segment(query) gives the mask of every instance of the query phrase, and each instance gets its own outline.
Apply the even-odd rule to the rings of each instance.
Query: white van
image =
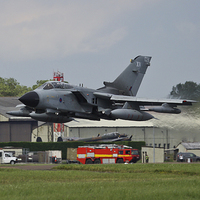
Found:
[[[0,149],[0,163],[3,164],[15,164],[17,162],[17,158],[15,157],[10,153],[3,151],[5,150]]]

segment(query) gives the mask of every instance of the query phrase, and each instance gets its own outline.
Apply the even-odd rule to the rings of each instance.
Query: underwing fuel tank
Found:
[[[163,104],[162,106],[158,106],[150,108],[149,107],[149,111],[152,111],[162,113],[170,113],[177,114],[181,113],[181,110],[177,108],[170,107],[167,103]]]
[[[52,113],[32,113],[30,114],[31,118],[32,118],[36,120],[46,122],[61,123],[69,122],[73,120],[73,118],[64,116],[60,116]]]
[[[115,119],[134,120],[132,121],[144,121],[154,118],[152,115],[143,111],[139,111],[130,109],[114,109],[116,110],[111,111],[111,117]]]
[[[21,109],[22,110],[15,111],[11,111],[7,112],[7,114],[15,116],[29,117],[30,117],[30,111]]]

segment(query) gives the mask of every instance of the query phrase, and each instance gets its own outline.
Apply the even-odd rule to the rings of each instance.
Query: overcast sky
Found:
[[[86,87],[95,89],[103,86],[103,81],[113,81],[129,64],[131,58],[135,58],[137,55],[152,56],[151,65],[147,71],[137,95],[139,97],[146,97],[165,98],[176,84],[188,81],[200,82],[200,11],[199,13],[200,4],[199,0],[127,0],[78,0],[74,1],[60,0],[10,0],[6,1],[0,0],[0,77],[7,78],[14,78],[22,85],[31,86],[35,84],[37,80],[53,79],[53,71],[59,71],[64,73],[65,80],[72,84],[76,84],[83,83]]]

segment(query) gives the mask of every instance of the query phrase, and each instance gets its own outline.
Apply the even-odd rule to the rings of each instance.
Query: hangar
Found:
[[[140,122],[123,120],[109,121],[108,120],[94,121],[79,119],[64,124],[62,135],[64,137],[80,137],[80,138],[96,136],[99,134],[101,135],[106,133],[115,132],[124,133],[130,136],[132,135],[132,140],[137,141],[145,141],[147,146],[153,146],[154,143],[156,147],[161,147],[165,149],[175,148],[180,142],[200,142],[200,135],[199,133],[200,121],[198,117],[194,117],[184,110],[181,114],[177,115],[159,114],[155,114],[155,119]],[[6,114],[7,111],[14,110],[17,105],[21,104],[17,97],[0,97],[0,142],[19,141],[26,141],[35,142],[39,136],[44,142],[53,141],[57,141],[56,139],[59,135],[54,135],[54,128],[52,123],[44,123],[36,121],[30,118],[14,117]]]
[[[1,97],[0,100],[0,142],[20,141],[29,141],[31,140],[32,132],[38,126],[38,122],[33,120],[29,118],[25,118],[11,117],[6,114],[7,110],[11,110],[16,107],[15,106],[20,104],[20,103],[16,97]]]

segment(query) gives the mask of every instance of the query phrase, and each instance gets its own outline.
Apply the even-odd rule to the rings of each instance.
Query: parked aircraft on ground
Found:
[[[29,117],[39,121],[59,123],[63,123],[71,121],[76,118],[80,118],[92,120],[98,120],[102,119],[111,120],[122,119],[126,120],[141,121],[149,120],[155,117],[145,111],[152,111],[164,113],[173,113],[177,114],[181,112],[181,110],[177,108],[177,105],[192,105],[195,101],[191,100],[171,99],[160,100],[139,98],[135,97],[139,88],[147,68],[150,64],[151,57],[147,56],[138,56],[134,59],[131,59],[130,63],[126,69],[112,82],[104,82],[104,87],[95,90],[78,86],[74,86],[63,82],[53,81],[49,81],[44,84],[33,91],[27,93],[18,99],[24,104],[20,110],[7,112],[8,114],[16,116]]]
[[[75,141],[92,142],[108,142],[125,141],[131,141],[132,136],[132,134],[129,138],[128,135],[124,134],[120,134],[117,132],[113,132],[105,134],[104,134],[101,136],[99,135],[95,137],[83,138],[62,137],[58,137],[58,142],[67,141]]]

